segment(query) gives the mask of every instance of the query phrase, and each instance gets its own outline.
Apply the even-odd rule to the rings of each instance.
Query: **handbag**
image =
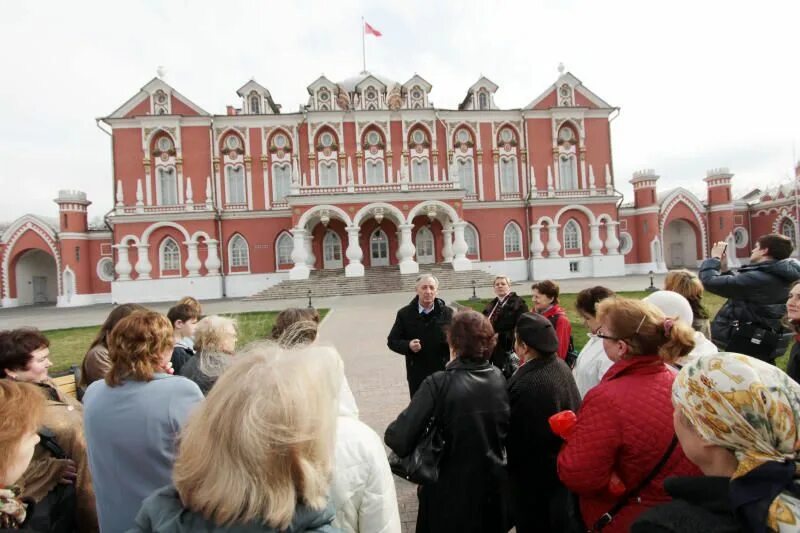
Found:
[[[405,457],[399,457],[394,451],[390,452],[388,459],[392,473],[413,483],[420,485],[432,484],[437,482],[439,474],[439,464],[445,444],[445,440],[438,422],[440,418],[449,382],[449,375],[444,371],[445,383],[435,400],[434,412],[429,419],[417,444],[411,454]]]
[[[674,435],[666,451],[651,471],[631,490],[625,493],[622,497],[609,511],[605,513],[598,519],[587,533],[594,533],[602,531],[613,519],[619,511],[627,505],[629,500],[637,495],[646,486],[650,483],[665,465],[677,446],[678,442],[678,436]]]
[[[744,322],[734,321],[731,325],[731,332],[730,339],[724,350],[726,351],[751,356],[764,361],[771,361],[775,359],[775,351],[782,335],[770,329],[753,322]]]

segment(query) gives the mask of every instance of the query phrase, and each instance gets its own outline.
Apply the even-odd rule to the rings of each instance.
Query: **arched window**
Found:
[[[167,238],[162,242],[159,253],[159,257],[161,276],[180,275],[181,261],[181,255],[179,246],[175,240],[171,238]]]
[[[794,245],[796,242],[796,235],[794,222],[790,219],[786,218],[781,224],[780,233],[784,235],[790,239]]]
[[[504,251],[507,256],[521,254],[522,249],[521,244],[521,230],[517,224],[512,222],[507,225],[504,231]]]
[[[479,256],[479,243],[478,236],[477,232],[473,226],[469,224],[467,224],[464,229],[464,237],[468,247],[466,255],[475,257]]]
[[[560,189],[565,190],[574,190],[578,189],[578,181],[577,160],[574,154],[561,154],[559,157],[559,177]]]
[[[325,161],[319,163],[320,177],[320,186],[327,187],[338,185],[338,166],[336,161],[323,162]]]
[[[230,266],[233,268],[249,268],[249,249],[246,240],[240,235],[236,235],[231,239],[230,244],[229,257],[230,255]]]
[[[385,266],[389,265],[389,243],[387,235],[382,229],[378,228],[373,233],[370,239],[370,262],[371,266]]]
[[[481,110],[485,110],[489,108],[488,101],[488,96],[486,92],[480,92],[479,95],[479,109]]]
[[[464,158],[459,158],[457,162],[458,175],[460,186],[465,189],[467,195],[475,195],[474,165],[472,157],[466,157]]]
[[[501,193],[510,194],[519,192],[517,173],[517,168],[516,157],[509,157],[500,159],[501,189]]]
[[[422,182],[426,182],[430,181],[429,167],[429,163],[427,158],[421,158],[419,159],[415,159],[412,163],[412,182],[418,183]]]
[[[426,227],[421,227],[416,234],[416,240],[415,244],[417,260],[419,264],[427,264],[435,262],[434,239],[432,232]]]
[[[232,204],[241,204],[246,203],[245,178],[244,173],[244,168],[241,164],[237,166],[226,166],[226,183],[227,203]]]
[[[159,199],[159,205],[174,205],[178,204],[178,198],[177,175],[174,167],[158,167],[157,172]]]
[[[260,114],[260,99],[258,95],[255,94],[250,97],[250,110],[251,114]]]
[[[291,166],[287,163],[281,164],[275,163],[273,166],[273,198],[274,202],[279,203],[286,201],[286,196],[290,193],[291,177]]]
[[[385,180],[384,164],[382,160],[368,160],[365,162],[366,170],[366,178],[367,184],[383,184]]]
[[[287,268],[293,264],[291,256],[294,244],[292,236],[287,233],[282,233],[277,240],[275,248],[276,248],[276,260],[278,269]]]
[[[580,253],[581,249],[581,240],[580,229],[575,220],[570,220],[564,227],[564,231],[563,240],[565,253],[571,252],[574,253]]]

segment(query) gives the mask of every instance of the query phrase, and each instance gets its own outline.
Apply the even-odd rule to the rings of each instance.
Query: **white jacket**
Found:
[[[340,395],[340,410],[337,422],[337,433],[335,445],[335,459],[331,495],[336,514],[333,524],[344,532],[377,533],[400,533],[401,526],[394,482],[383,443],[380,438],[369,426],[358,420],[358,410],[353,396],[345,378]]]
[[[574,367],[573,373],[581,398],[585,397],[588,391],[599,383],[607,371],[614,363],[607,356],[604,349],[602,340],[598,337],[590,336],[589,340],[580,352]]]

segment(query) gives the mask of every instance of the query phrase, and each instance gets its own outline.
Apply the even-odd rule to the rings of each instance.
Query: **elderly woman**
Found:
[[[124,304],[116,307],[110,312],[86,354],[81,366],[81,376],[79,386],[85,394],[86,388],[93,382],[104,379],[105,375],[112,364],[108,352],[108,336],[118,322],[133,312],[146,310],[143,306],[136,304]]]
[[[558,341],[551,322],[539,314],[527,313],[521,316],[516,326],[515,350],[524,363],[508,382],[511,418],[507,442],[508,464],[512,490],[512,509],[517,533],[545,531],[566,531],[570,519],[566,514],[568,495],[556,472],[556,460],[563,441],[550,430],[548,421],[551,416],[564,410],[577,411],[580,404],[580,396],[570,369],[556,355]]]
[[[613,291],[605,287],[596,286],[579,291],[576,300],[576,308],[589,332],[589,339],[580,352],[573,369],[573,373],[581,398],[585,397],[586,393],[600,382],[602,378],[613,363],[606,355],[602,340],[595,335],[600,327],[596,314],[597,303],[616,295]]]
[[[89,446],[89,461],[97,491],[97,507],[101,530],[115,532],[129,529],[142,501],[156,489],[170,483],[177,436],[192,410],[204,399],[197,385],[186,378],[170,375],[169,365],[173,349],[173,330],[168,319],[157,312],[139,311],[131,314],[118,323],[109,335],[109,352],[112,364],[104,380],[91,384],[84,397],[86,438]]]
[[[72,488],[66,485],[74,485],[76,500],[74,517],[79,531],[97,531],[97,523],[94,490],[87,460],[86,442],[84,438],[83,409],[80,403],[60,391],[48,375],[48,370],[52,365],[50,359],[49,340],[37,329],[17,329],[0,332],[0,373],[6,379],[35,384],[47,396],[47,407],[41,424],[47,429],[42,431],[46,441],[38,445],[30,465],[19,481],[23,494],[38,503],[40,512],[50,508],[64,507],[64,502],[72,499]]]
[[[664,290],[676,292],[686,298],[691,307],[692,313],[692,327],[703,335],[706,339],[710,340],[711,338],[709,315],[702,302],[704,287],[698,276],[689,270],[682,269],[668,272],[665,278],[664,285]]]
[[[714,533],[742,531],[797,532],[800,522],[800,483],[797,478],[800,417],[800,386],[775,366],[743,355],[727,353],[700,356],[687,364],[678,375],[672,387],[675,431],[686,454],[704,473],[705,477],[666,479],[665,488],[673,500],[642,515],[633,526],[633,532],[669,531]]]
[[[678,293],[667,290],[662,290],[653,293],[644,299],[644,301],[654,305],[661,310],[664,315],[673,319],[678,320],[685,324],[691,324],[693,316],[691,305],[688,300]],[[702,355],[718,353],[719,349],[699,331],[695,330],[693,339],[695,344],[694,348],[685,356],[676,360],[672,364],[679,368],[685,365],[692,359]]]
[[[197,354],[189,359],[181,368],[180,375],[194,381],[206,396],[218,378],[231,362],[236,346],[238,334],[235,320],[230,318],[217,315],[213,315],[204,318],[198,322],[194,334],[194,348]]]
[[[669,500],[662,483],[666,477],[677,475],[698,475],[699,471],[685,456],[675,440],[671,421],[671,387],[676,373],[665,364],[688,354],[694,346],[694,333],[690,326],[667,317],[652,304],[624,298],[612,298],[601,301],[597,307],[597,316],[600,326],[595,335],[602,339],[606,354],[614,363],[597,386],[589,391],[577,416],[577,421],[558,457],[558,473],[565,486],[579,497],[581,513],[587,528],[601,528],[608,533],[626,532],[636,517],[646,509]],[[620,479],[626,490],[622,496],[612,494],[611,477]]]
[[[162,488],[146,499],[136,519],[134,532],[254,531],[269,532],[297,531],[332,532],[333,510],[326,506],[333,459],[333,443],[336,426],[336,401],[339,385],[339,361],[332,350],[309,349],[268,355],[269,348],[261,346],[238,358],[220,378],[204,403],[183,431],[174,469],[173,484]]]
[[[510,412],[505,380],[500,371],[489,362],[495,343],[495,334],[488,319],[476,311],[466,310],[455,314],[447,334],[451,357],[445,370],[434,373],[425,379],[409,405],[387,428],[384,441],[400,457],[408,456],[415,448],[437,405],[441,413],[438,424],[446,445],[441,457],[437,483],[420,486],[416,531],[420,533],[431,532],[504,532],[509,529],[504,514],[505,504],[501,489],[504,479],[504,447]]]
[[[0,529],[4,531],[9,530],[23,529],[30,526],[29,502],[20,497],[20,489],[15,485],[28,467],[33,457],[35,448],[40,439],[37,430],[42,420],[46,406],[46,399],[42,391],[33,385],[5,380],[0,380]]]
[[[559,304],[560,286],[550,279],[532,284],[532,295],[533,311],[542,315],[553,323],[559,343],[557,355],[571,367],[576,363],[573,359],[576,354],[570,352],[570,348],[574,348],[572,344],[572,327],[564,309]]]
[[[498,336],[496,345],[491,358],[492,363],[503,371],[506,378],[510,378],[517,366],[509,364],[509,353],[513,352],[514,338],[514,328],[520,316],[527,311],[527,306],[523,299],[511,290],[511,281],[507,276],[499,275],[494,278],[493,288],[496,297],[488,303],[482,313],[488,318]]]

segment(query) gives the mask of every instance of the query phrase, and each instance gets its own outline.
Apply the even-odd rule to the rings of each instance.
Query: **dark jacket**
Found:
[[[180,374],[183,365],[191,358],[195,356],[195,351],[192,349],[177,343],[174,347],[171,359],[172,367],[175,374]]]
[[[733,513],[729,493],[730,479],[725,477],[675,477],[664,480],[664,488],[674,500],[646,511],[634,522],[631,529],[631,533],[738,533],[743,531]]]
[[[445,334],[445,327],[449,325],[452,319],[453,310],[446,306],[443,300],[436,297],[433,310],[429,314],[424,316],[419,313],[418,297],[414,297],[410,304],[400,309],[397,313],[396,319],[387,339],[387,345],[392,351],[406,356],[406,370],[410,394],[412,397],[425,378],[436,371],[443,370],[449,358],[449,348]],[[411,351],[409,344],[412,339],[419,339],[423,348],[417,354]]]
[[[492,312],[498,304],[499,298],[495,298],[489,302],[483,312],[485,316],[489,317],[493,327],[498,336],[497,343],[491,358],[491,363],[501,369],[506,360],[506,354],[513,349],[514,339],[514,332],[517,321],[521,315],[528,311],[527,306],[523,299],[514,292],[510,292],[507,296],[503,304],[493,314]]]
[[[189,379],[197,384],[204,396],[207,396],[213,386],[218,378],[217,376],[211,377],[201,372],[199,365],[200,361],[200,354],[189,358],[183,365],[180,371],[180,375]]]
[[[785,332],[781,320],[787,310],[785,306],[791,283],[800,278],[800,262],[792,258],[775,261],[766,261],[744,266],[735,273],[730,272],[720,273],[720,259],[711,258],[706,260],[701,264],[699,275],[705,290],[729,299],[718,312],[711,324],[712,341],[723,351],[730,341],[732,324],[735,320],[741,323],[753,322],[769,328],[776,332]],[[773,360],[785,351],[790,340],[785,334],[773,353]]]
[[[507,441],[508,466],[512,491],[512,509],[518,533],[537,532],[561,532],[566,530],[567,492],[557,475],[557,458],[563,441],[550,430],[548,418],[561,411],[570,410],[577,412],[580,405],[580,395],[571,372],[566,363],[554,355],[529,361],[522,365],[509,380],[508,387],[511,415]]]
[[[795,338],[795,342],[792,346],[787,365],[786,370],[787,375],[796,382],[800,383],[800,339],[799,341],[796,334]]]
[[[439,478],[436,484],[421,486],[416,532],[421,533],[432,532],[487,533],[508,531],[504,499],[501,487],[505,483],[504,448],[510,414],[505,380],[499,370],[488,362],[476,362],[457,359],[449,364],[445,372],[438,372],[425,379],[409,405],[387,429],[385,435],[385,443],[402,458],[412,452],[432,414],[438,397],[444,390],[440,427],[446,444],[441,457]]]
[[[282,531],[265,524],[257,522],[224,526],[213,523],[191,510],[185,509],[174,486],[167,486],[158,490],[145,499],[139,512],[136,517],[134,527],[127,533],[138,532],[177,533],[202,532],[211,533],[222,532],[245,533],[251,532],[274,533],[293,533],[306,532],[335,533],[339,531],[330,525],[335,515],[331,506],[318,512],[298,503],[295,514],[289,527]]]

